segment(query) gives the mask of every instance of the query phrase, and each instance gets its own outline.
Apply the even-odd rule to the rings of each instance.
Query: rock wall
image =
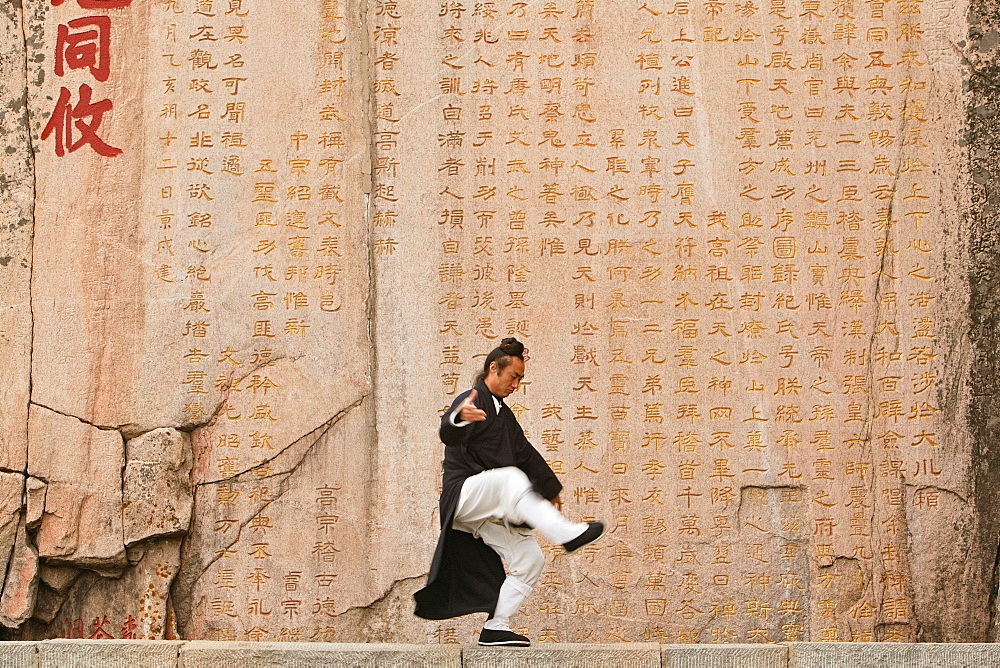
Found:
[[[528,345],[528,379],[508,403],[563,481],[567,515],[611,522],[608,538],[572,559],[546,545],[547,569],[517,624],[537,640],[559,642],[737,643],[815,641],[977,642],[991,639],[997,591],[996,458],[993,453],[995,217],[993,207],[996,9],[987,1],[891,0],[440,2],[369,0],[20,0],[4,5],[0,27],[0,365],[0,558],[5,560],[0,619],[11,638],[163,638],[254,641],[465,642],[482,619],[425,623],[413,617],[410,596],[423,582],[436,539],[441,447],[436,419],[502,337],[515,335]]]

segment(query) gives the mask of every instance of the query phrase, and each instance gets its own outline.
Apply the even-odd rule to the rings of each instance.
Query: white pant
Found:
[[[526,523],[537,528],[549,539],[561,544],[570,541],[587,529],[587,525],[567,521],[549,503],[533,492],[531,484],[524,472],[514,466],[484,471],[465,480],[456,510],[452,527],[480,537],[502,557],[511,576],[532,588],[537,581],[544,567],[544,557],[531,529],[512,526]]]

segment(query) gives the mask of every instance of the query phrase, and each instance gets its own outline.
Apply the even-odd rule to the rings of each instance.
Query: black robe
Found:
[[[526,438],[513,412],[501,401],[499,413],[495,409],[493,396],[483,382],[476,385],[477,395],[475,405],[486,413],[486,419],[460,427],[451,425],[450,416],[466,399],[472,390],[460,394],[442,419],[439,434],[445,445],[442,491],[439,503],[442,528],[425,587],[415,594],[417,616],[427,619],[445,619],[477,612],[493,613],[505,575],[501,557],[480,538],[451,527],[463,484],[466,479],[485,470],[513,466],[523,470],[538,494],[550,500],[558,495],[562,487],[553,471]]]

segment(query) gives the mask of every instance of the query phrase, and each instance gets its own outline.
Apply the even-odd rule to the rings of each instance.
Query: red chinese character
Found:
[[[71,620],[67,620],[67,628],[65,633],[65,637],[73,639],[84,639],[85,631],[84,623],[82,619]]]
[[[127,7],[131,4],[132,0],[77,0],[78,5],[83,9],[115,9]],[[52,0],[52,6],[58,6],[64,4],[65,0]]]
[[[95,79],[102,82],[107,81],[110,71],[110,43],[111,19],[105,15],[79,18],[58,26],[57,35],[55,73],[63,77],[66,66],[70,69],[81,69],[89,67]]]
[[[136,639],[136,631],[138,626],[136,621],[132,615],[129,615],[122,626],[121,633],[121,639]]]
[[[104,616],[95,618],[92,623],[92,632],[90,636],[87,637],[90,639],[114,639],[113,635],[103,628],[106,625],[110,623],[108,617]]]
[[[41,136],[42,140],[46,140],[54,131],[56,143],[56,155],[62,157],[67,152],[73,152],[88,143],[94,151],[103,156],[110,157],[120,154],[123,150],[111,146],[103,141],[97,134],[105,113],[113,109],[113,101],[106,99],[91,103],[92,90],[90,86],[82,84],[79,90],[79,102],[75,107],[70,103],[71,92],[63,86],[52,115]],[[78,140],[74,140],[74,126],[80,135]]]

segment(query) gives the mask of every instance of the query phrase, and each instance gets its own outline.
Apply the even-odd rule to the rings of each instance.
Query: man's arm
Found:
[[[563,486],[544,458],[527,439],[513,414],[508,412],[509,419],[513,420],[520,435],[520,444],[514,450],[518,468],[525,472],[531,482],[535,492],[550,501],[557,499]]]
[[[555,474],[539,452],[525,439],[524,443],[525,447],[523,458],[517,466],[525,472],[531,482],[534,489],[541,496],[551,501],[558,498],[563,486]]]

